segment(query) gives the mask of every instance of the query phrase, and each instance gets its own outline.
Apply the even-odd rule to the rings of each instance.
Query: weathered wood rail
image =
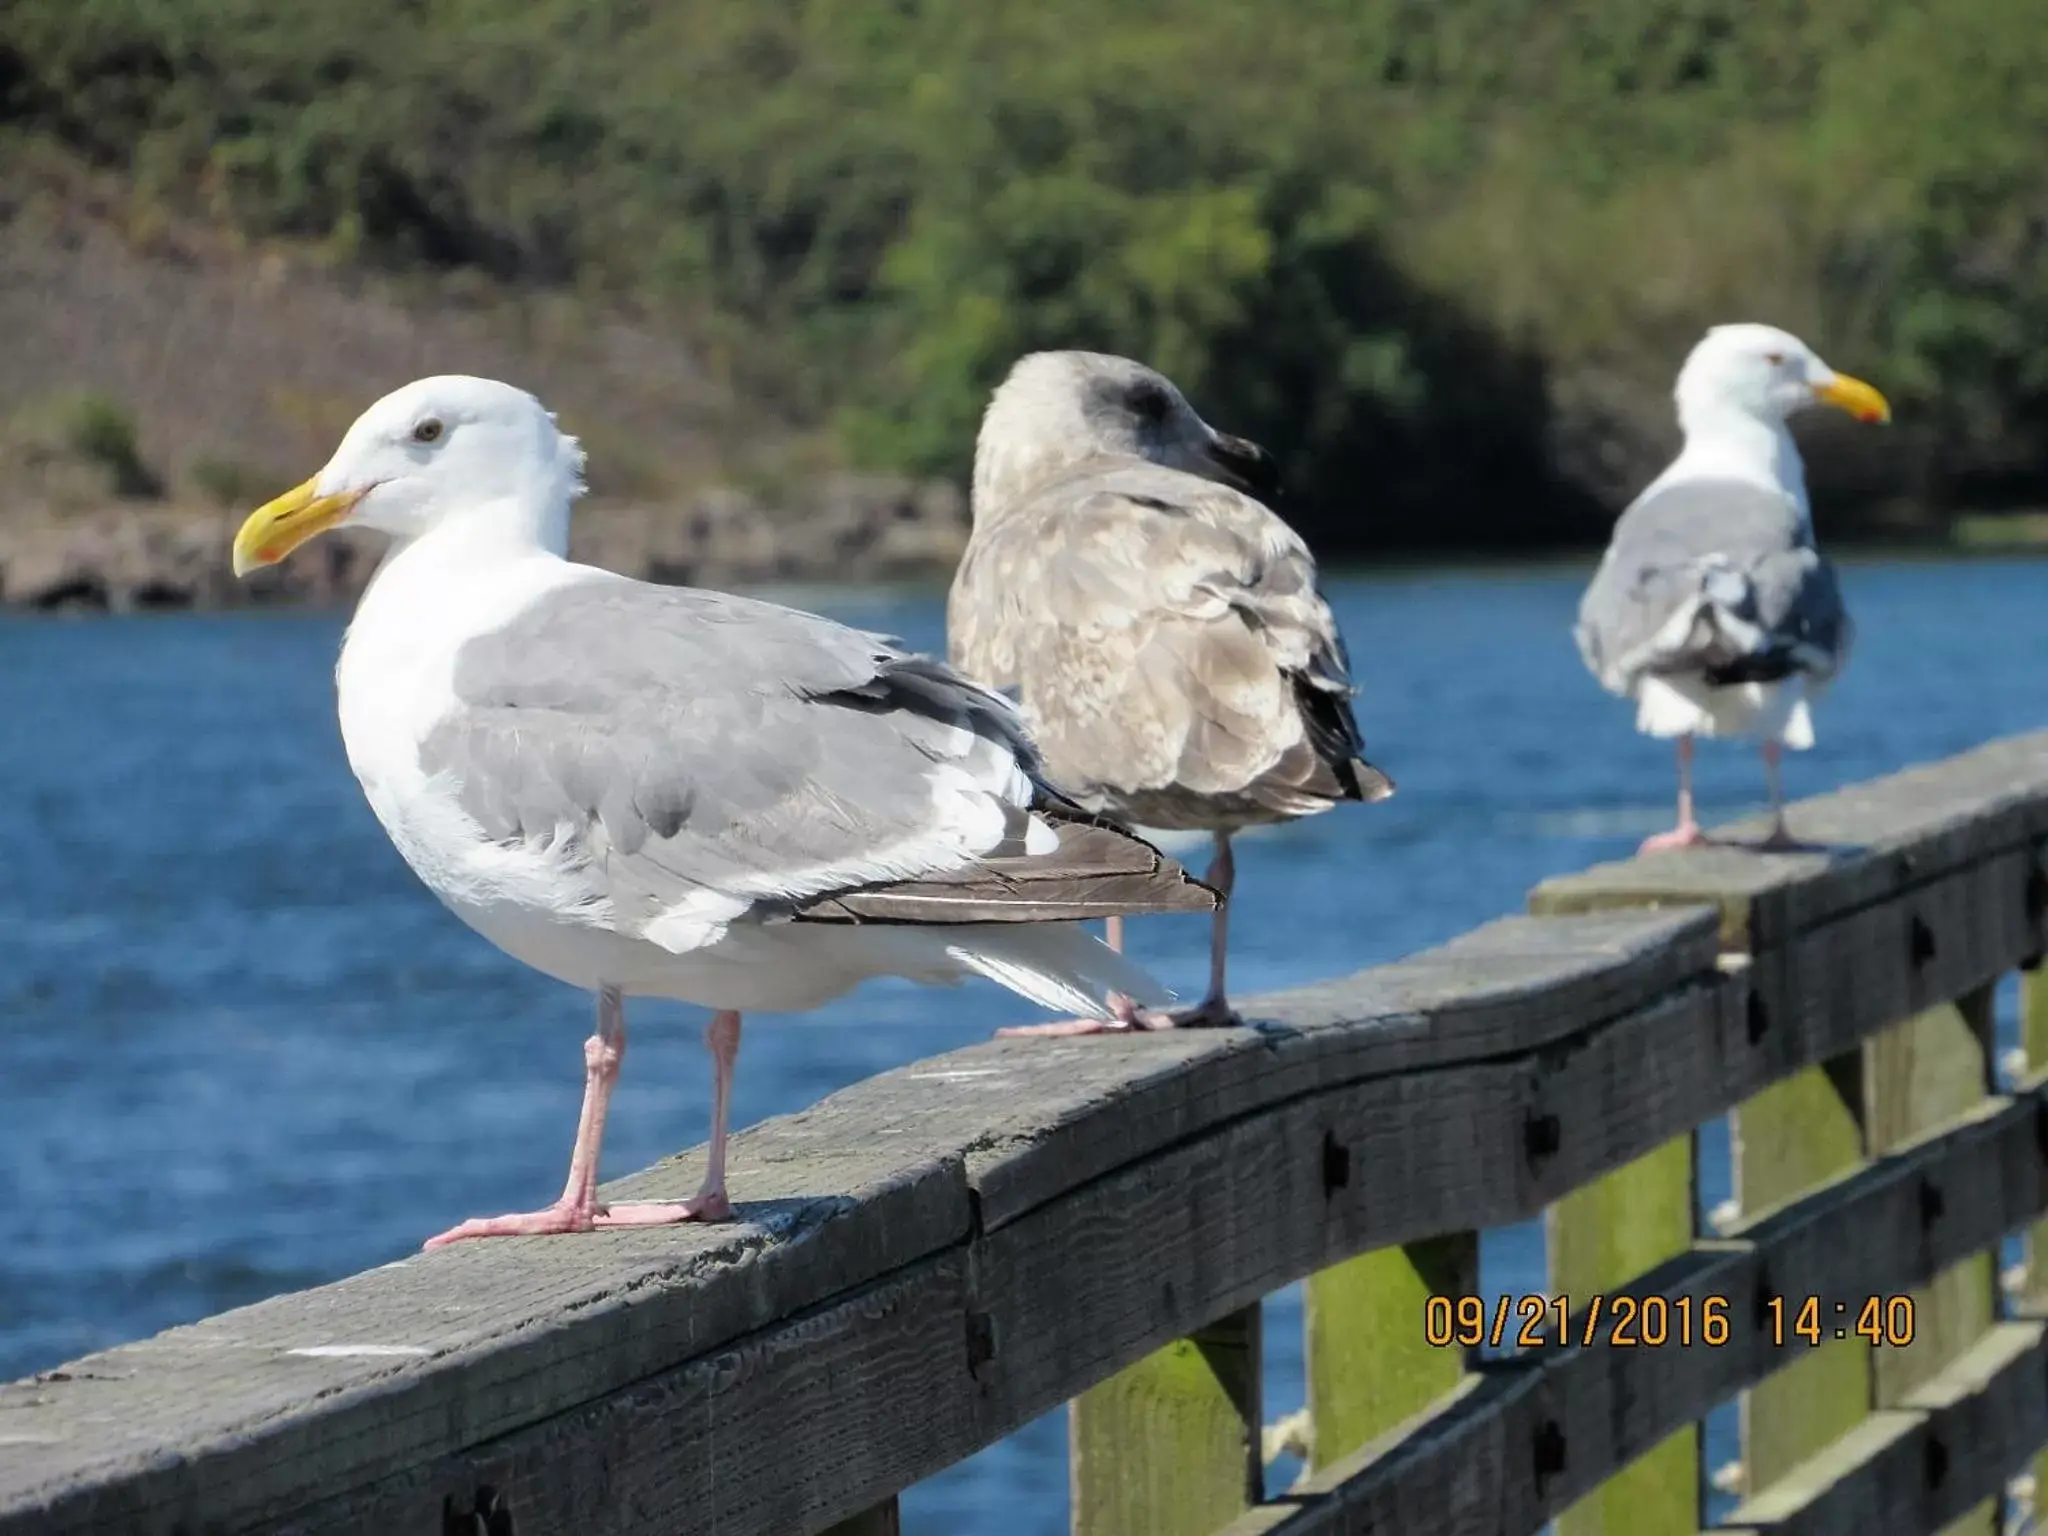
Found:
[[[2048,1442],[2048,1275],[1997,1275],[1995,1246],[2048,1212],[2048,1075],[1998,1084],[1989,989],[2048,945],[2048,733],[1798,804],[1792,827],[1823,850],[1779,855],[1729,848],[1608,865],[1540,887],[1531,908],[1412,959],[1247,1004],[1257,1028],[1062,1042],[991,1042],[882,1075],[736,1138],[731,1175],[744,1218],[732,1225],[460,1246],[213,1318],[0,1389],[0,1536],[31,1532],[753,1536],[892,1530],[897,1492],[1073,1399],[1075,1529],[1142,1536],[1491,1533],[1696,1531],[1703,1515],[1698,1422],[1742,1393],[1744,1498],[1727,1528],[1760,1533],[1993,1532],[2006,1485]],[[1476,1291],[1476,1231],[1549,1210],[1551,1275],[1540,1335],[1517,1352],[1432,1346],[1424,1336],[1429,1295]],[[1307,1276],[1312,1471],[1277,1500],[1260,1497],[1260,1297]],[[1733,1110],[1738,1207],[1707,1237],[1695,1227],[1695,1128]],[[1832,1337],[1872,1297],[1914,1300],[1910,1346]],[[1590,1316],[1594,1296],[1668,1318],[1665,1345],[1617,1346]],[[620,1197],[688,1194],[701,1149],[620,1183]],[[2027,978],[2028,1059],[2048,1060],[2048,989]],[[1818,1347],[1797,1335],[1804,1298],[1816,1298]]]

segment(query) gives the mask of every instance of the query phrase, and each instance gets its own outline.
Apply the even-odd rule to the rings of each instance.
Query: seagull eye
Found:
[[[1154,422],[1163,421],[1170,412],[1171,403],[1165,391],[1150,383],[1140,383],[1129,393],[1128,402],[1133,412],[1144,420]]]
[[[412,440],[421,444],[430,445],[440,440],[444,434],[444,424],[438,419],[429,417],[421,420],[414,427],[411,434]]]
[[[1765,361],[1772,366],[1781,366],[1786,360],[1786,354],[1779,351],[1773,351],[1765,354]]]

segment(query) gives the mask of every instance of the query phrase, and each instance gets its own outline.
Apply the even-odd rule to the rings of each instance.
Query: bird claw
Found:
[[[1654,835],[1644,840],[1639,849],[1639,853],[1645,853],[1706,846],[1712,841],[1697,824],[1688,823],[1668,831]]]
[[[1176,1027],[1193,1028],[1199,1027],[1214,1028],[1240,1027],[1245,1021],[1223,997],[1211,997],[1198,1004],[1186,1009],[1175,1010],[1171,1016],[1172,1022]]]
[[[1007,1026],[996,1030],[997,1038],[1050,1037],[1068,1037],[1098,1034],[1119,1034],[1175,1028],[1178,1022],[1174,1015],[1140,1007],[1122,994],[1113,994],[1106,1000],[1112,1016],[1107,1018],[1076,1018],[1035,1025]]]
[[[697,1196],[685,1201],[582,1205],[562,1200],[540,1211],[473,1218],[427,1240],[423,1252],[469,1240],[496,1237],[554,1235],[608,1229],[665,1225],[697,1220],[711,1222],[731,1219],[732,1209],[723,1190],[700,1192]]]
[[[721,1190],[701,1194],[685,1201],[627,1203],[598,1208],[595,1224],[599,1229],[653,1226],[693,1221],[720,1222],[732,1219],[733,1209],[725,1193]]]

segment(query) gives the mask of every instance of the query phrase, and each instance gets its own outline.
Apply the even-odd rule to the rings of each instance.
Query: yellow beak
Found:
[[[343,522],[366,492],[353,491],[324,496],[316,494],[316,480],[310,479],[255,510],[243,523],[232,544],[232,569],[238,578],[251,570],[281,561],[300,545]]]
[[[1870,423],[1888,422],[1892,414],[1889,405],[1881,393],[1869,384],[1848,375],[1836,374],[1828,383],[1816,387],[1814,392],[1817,399],[1840,408],[1858,420]]]

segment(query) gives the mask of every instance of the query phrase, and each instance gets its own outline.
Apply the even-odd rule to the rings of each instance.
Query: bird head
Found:
[[[416,538],[451,515],[492,515],[493,509],[516,508],[545,525],[557,505],[565,531],[567,503],[581,490],[582,454],[575,440],[559,431],[551,414],[530,394],[498,381],[466,376],[440,376],[417,380],[379,399],[355,421],[328,462],[316,475],[259,508],[244,521],[232,545],[236,575],[280,561],[303,543],[333,528],[360,525],[404,539]]]
[[[1888,422],[1891,407],[1873,386],[1829,367],[1809,346],[1791,333],[1765,325],[1744,323],[1714,326],[1693,349],[1680,372],[1675,392],[1681,417],[1733,410],[1775,425],[1816,403],[1832,405],[1865,422]]]
[[[1014,497],[1071,464],[1097,456],[1134,457],[1217,481],[1269,501],[1278,493],[1278,473],[1271,456],[1257,444],[1210,428],[1165,375],[1125,357],[1081,351],[1037,352],[1021,359],[991,397],[977,440],[974,499],[977,512]]]

